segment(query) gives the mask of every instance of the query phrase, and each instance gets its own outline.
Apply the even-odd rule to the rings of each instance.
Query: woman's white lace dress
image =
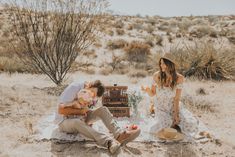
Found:
[[[158,131],[163,128],[169,127],[172,125],[173,119],[172,112],[173,114],[173,100],[175,96],[176,92],[176,89],[181,89],[183,88],[183,84],[177,84],[175,88],[173,90],[169,87],[164,87],[162,88],[156,87],[156,93],[157,93],[154,99],[155,111],[155,117],[156,123],[151,127],[150,132],[154,133]],[[196,134],[198,130],[198,125],[199,121],[194,117],[192,113],[185,108],[184,107],[182,103],[183,102],[180,102],[179,107],[179,115],[180,121],[179,125],[183,133],[187,135],[191,135],[192,136]]]

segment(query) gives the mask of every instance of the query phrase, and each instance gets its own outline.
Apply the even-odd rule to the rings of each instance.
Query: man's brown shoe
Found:
[[[132,141],[138,137],[141,131],[139,130],[141,129],[137,129],[135,130],[126,130],[117,137],[116,140],[122,144],[120,145],[124,145],[131,141]]]

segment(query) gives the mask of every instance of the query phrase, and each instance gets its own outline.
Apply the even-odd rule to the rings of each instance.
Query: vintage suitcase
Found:
[[[109,107],[108,108],[113,115],[113,116],[118,117],[130,117],[130,108],[128,105],[128,95],[126,92],[128,88],[127,86],[117,86],[117,84],[114,84],[114,86],[105,86],[105,92],[102,98],[102,102],[103,106]]]

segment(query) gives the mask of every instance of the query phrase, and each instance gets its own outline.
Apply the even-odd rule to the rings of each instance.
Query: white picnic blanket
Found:
[[[46,116],[41,119],[36,127],[36,134],[33,135],[36,140],[51,140],[72,141],[82,141],[91,140],[79,134],[69,134],[62,132],[60,132],[57,125],[53,123],[54,118],[55,114],[51,114]],[[129,118],[125,117],[126,118],[116,118],[117,123],[120,127],[124,128],[128,125],[133,124],[135,124],[139,126],[141,130],[140,136],[134,141],[147,142],[153,141],[158,142],[167,142],[157,139],[153,134],[149,134],[150,127],[154,125],[154,120],[155,119],[150,116],[145,116],[142,115],[138,116],[133,116]],[[93,126],[91,126],[97,130],[97,131],[104,132],[108,134],[109,134],[109,132],[104,125],[101,120],[96,122],[95,122]],[[195,138],[185,136],[184,140],[180,142],[198,142],[208,140],[210,139],[200,138],[200,140],[195,140]],[[209,132],[209,131],[205,125],[201,122],[199,122],[199,132],[204,131]],[[196,134],[197,138],[200,136]]]

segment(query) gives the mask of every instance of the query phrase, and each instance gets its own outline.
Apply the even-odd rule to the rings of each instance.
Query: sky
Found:
[[[212,15],[235,15],[235,0],[108,0],[110,4],[109,8],[107,9],[114,11],[114,13],[129,15],[135,15],[139,14],[143,16],[147,15],[152,16],[157,15],[165,17],[178,16],[188,16],[192,15],[197,16],[203,15],[201,16]]]

